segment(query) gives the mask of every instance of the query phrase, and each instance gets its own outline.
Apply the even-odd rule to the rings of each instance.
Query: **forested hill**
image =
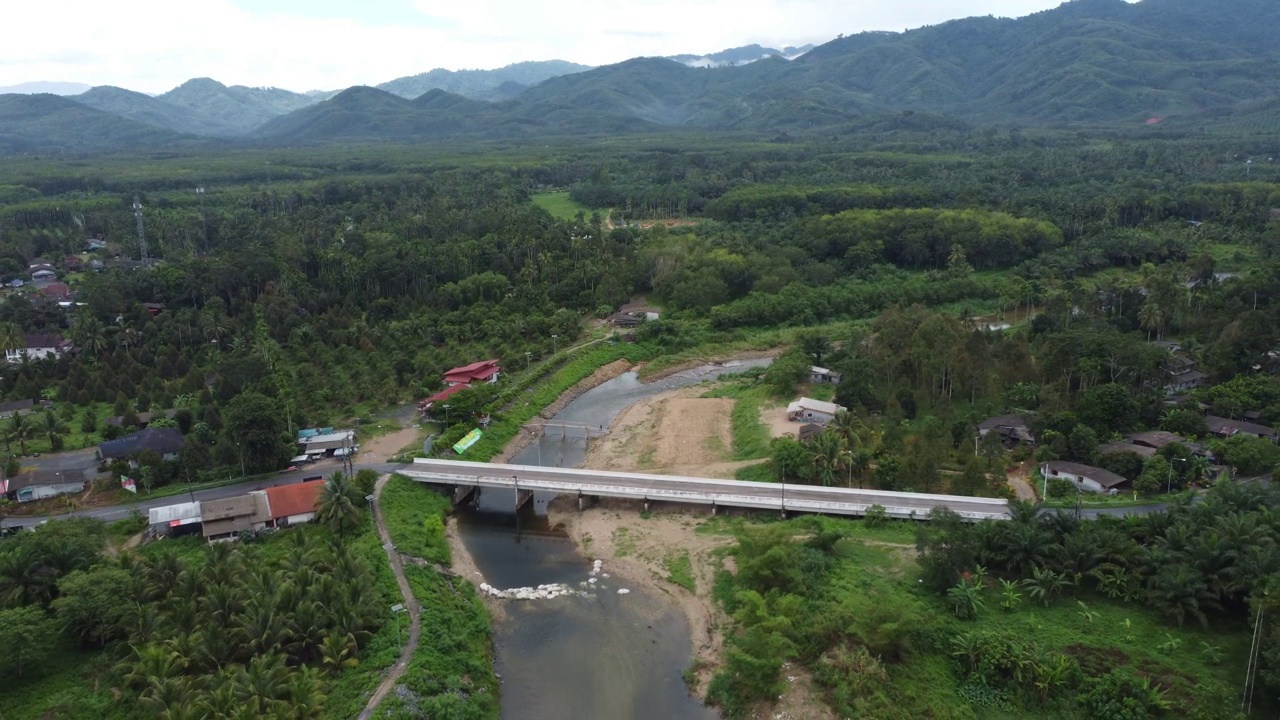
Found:
[[[1181,0],[1148,0],[1132,5],[1119,0],[1077,0],[1052,10],[1019,19],[972,18],[901,33],[866,33],[834,40],[791,62],[776,56],[736,67],[700,68],[665,59],[643,58],[550,79],[522,93],[516,100],[453,113],[450,134],[495,137],[568,130],[561,120],[572,120],[575,130],[611,132],[628,125],[771,131],[849,125],[868,115],[914,111],[987,123],[1064,124],[1100,123],[1140,125],[1153,118],[1207,118],[1250,112],[1280,96],[1280,53],[1267,36],[1280,34],[1280,4],[1265,0],[1227,0],[1214,4]],[[420,121],[431,132],[404,131],[414,126],[396,111],[395,122],[384,122],[379,108],[327,107],[322,103],[303,111],[308,117],[345,116],[343,122],[276,122],[260,135],[308,143],[348,137],[354,125],[372,129],[366,137],[394,138],[429,137],[439,128],[439,117]],[[338,135],[324,131],[330,126],[343,129]],[[351,112],[365,114],[357,123]]]
[[[572,74],[556,63],[523,63],[485,75],[413,76],[385,84],[381,95],[354,88],[325,100],[274,89],[227,87],[208,79],[194,80],[155,99],[100,91],[81,100],[97,108],[166,129],[205,135],[238,134],[280,143],[319,143],[353,139],[394,141],[616,133],[665,127],[788,133],[866,125],[868,116],[905,117],[912,114],[980,124],[1137,126],[1156,121],[1185,126],[1224,124],[1243,130],[1273,132],[1280,79],[1280,4],[1272,0],[1141,0],[1074,0],[1055,9],[1018,19],[970,18],[899,33],[879,32],[840,37],[790,61],[778,56],[726,67],[693,67],[670,59],[640,58]],[[85,149],[113,119],[101,117],[82,126],[31,125],[42,145]],[[409,103],[415,92],[437,83],[468,97],[469,101]]]

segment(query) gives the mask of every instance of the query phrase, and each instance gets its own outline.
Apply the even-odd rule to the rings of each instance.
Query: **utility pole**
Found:
[[[132,208],[133,208],[135,216],[141,262],[145,265],[148,261],[148,251],[145,237],[143,216],[142,213],[142,205],[138,196],[134,195]]]
[[[202,187],[197,187],[195,191],[199,199],[201,219],[202,221],[203,247],[203,253],[208,254],[208,242],[207,221],[204,204],[205,189]]]

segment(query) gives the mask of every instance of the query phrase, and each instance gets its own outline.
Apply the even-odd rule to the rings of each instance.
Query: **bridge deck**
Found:
[[[428,459],[417,459],[401,473],[415,480],[433,484],[548,491],[556,493],[682,502],[723,506],[861,516],[873,505],[881,505],[889,517],[924,519],[934,507],[945,506],[967,520],[1008,519],[1009,513],[1007,500],[998,499],[852,489],[615,472]]]

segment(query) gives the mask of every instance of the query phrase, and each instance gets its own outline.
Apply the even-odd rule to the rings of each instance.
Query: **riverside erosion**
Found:
[[[458,538],[482,579],[481,594],[502,610],[494,613],[495,666],[502,679],[502,718],[513,720],[561,720],[565,718],[606,718],[624,720],[713,720],[718,714],[690,694],[681,675],[694,656],[689,618],[660,589],[614,579],[598,559],[583,556],[564,532],[547,524],[547,504],[556,496],[539,492],[520,514],[514,514],[515,491],[484,491],[475,509],[458,513]],[[554,419],[570,424],[608,427],[627,406],[656,394],[770,363],[764,358],[686,369],[646,385],[631,371],[591,389],[568,404]],[[512,459],[513,463],[568,467],[582,464],[587,439],[550,429]]]

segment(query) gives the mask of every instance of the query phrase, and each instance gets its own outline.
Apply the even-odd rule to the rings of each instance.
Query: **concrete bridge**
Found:
[[[537,491],[576,495],[581,509],[588,498],[611,497],[642,500],[647,508],[651,500],[711,505],[714,513],[716,507],[736,507],[766,510],[861,516],[873,505],[883,506],[888,517],[904,519],[924,519],[935,506],[947,507],[968,521],[1009,518],[1008,501],[1001,499],[908,493],[644,474],[415,458],[414,463],[399,471],[413,480],[453,488],[456,502],[462,502],[479,488],[515,489],[517,510]]]

